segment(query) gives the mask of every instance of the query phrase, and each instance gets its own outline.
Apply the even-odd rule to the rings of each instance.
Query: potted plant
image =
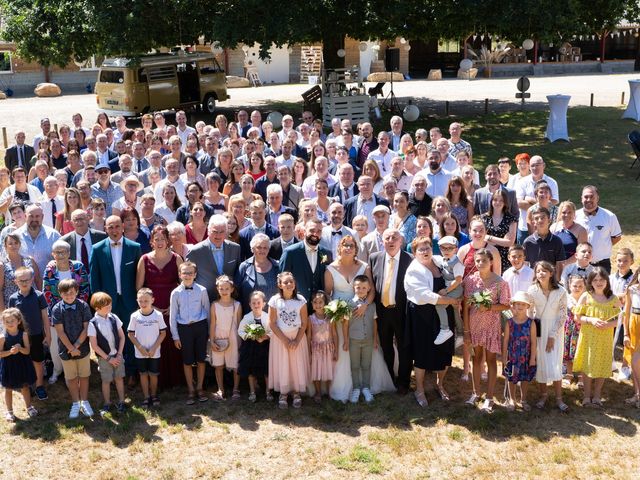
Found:
[[[469,54],[480,64],[484,66],[483,75],[488,78],[492,76],[492,65],[495,63],[500,63],[511,49],[510,47],[499,44],[493,52],[483,45],[479,51],[475,51],[469,47],[468,50]]]

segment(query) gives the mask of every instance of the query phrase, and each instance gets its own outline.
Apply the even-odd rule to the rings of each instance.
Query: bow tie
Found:
[[[342,235],[342,230],[337,230],[339,231],[332,231],[332,236],[335,235]]]
[[[519,270],[515,270],[513,271],[514,275],[519,275],[520,273],[520,271]]]
[[[585,269],[587,268],[577,267],[577,271],[583,271],[583,272],[587,270]]]
[[[76,304],[65,304],[64,306],[65,310],[76,310]]]
[[[121,245],[121,242],[112,242],[111,245],[113,247],[117,247]]]
[[[189,287],[185,286],[184,289],[187,290],[193,290],[193,286]]]

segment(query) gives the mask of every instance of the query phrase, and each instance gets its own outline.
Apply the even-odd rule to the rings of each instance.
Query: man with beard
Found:
[[[357,161],[358,167],[361,168],[364,163],[367,160],[369,153],[379,148],[378,142],[373,133],[373,128],[371,124],[367,122],[364,122],[361,127],[363,140],[359,151]]]
[[[583,187],[581,198],[583,208],[576,212],[575,222],[583,226],[587,229],[589,242],[593,247],[593,254],[592,265],[604,267],[610,274],[611,270],[611,264],[610,259],[612,252],[612,247],[618,243],[622,238],[622,232],[616,215],[612,212],[599,206],[599,195],[597,187],[591,185]]]
[[[342,204],[334,201],[329,208],[329,214],[331,222],[331,225],[323,227],[320,246],[327,250],[331,251],[333,257],[336,258],[337,254],[337,247],[340,240],[346,236],[352,236],[357,244],[358,242],[356,232],[343,224],[344,214],[344,208]]]
[[[505,188],[500,182],[500,172],[497,165],[492,164],[485,167],[485,178],[487,182],[486,186],[476,190],[473,198],[474,212],[477,216],[489,212],[492,197],[495,192],[500,189],[504,190],[507,194],[508,202],[507,209],[513,216],[517,218],[519,214],[518,204],[515,191]]]
[[[324,273],[327,265],[332,262],[331,252],[319,246],[323,225],[321,221],[317,219],[310,219],[305,225],[305,236],[304,241],[290,246],[285,249],[282,255],[279,267],[280,272],[291,272],[296,280],[296,284],[297,292],[310,302],[312,293],[319,290],[323,290],[324,286]]]
[[[450,174],[446,173],[442,167],[441,163],[442,161],[442,154],[437,150],[429,152],[427,159],[429,163],[429,169],[426,174],[426,177],[428,185],[426,190],[427,194],[433,198],[440,196],[445,196],[447,189],[448,183],[451,177]]]

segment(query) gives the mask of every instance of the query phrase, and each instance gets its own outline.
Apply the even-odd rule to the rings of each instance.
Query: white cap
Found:
[[[458,240],[453,236],[445,236],[438,241],[438,245],[440,246],[445,245],[453,245],[457,247],[458,245]]]

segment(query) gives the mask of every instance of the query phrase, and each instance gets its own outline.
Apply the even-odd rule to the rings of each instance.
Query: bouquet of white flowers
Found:
[[[349,319],[352,313],[352,307],[347,301],[343,300],[332,300],[329,304],[324,307],[324,311],[326,315],[329,319],[330,323],[338,323]]]
[[[492,296],[491,298],[491,293],[489,290],[485,290],[481,292],[476,292],[472,294],[469,298],[469,302],[477,307],[483,306],[489,309],[493,303]]]
[[[261,324],[249,324],[245,326],[246,339],[251,340],[257,340],[264,336],[266,332],[264,328]]]

